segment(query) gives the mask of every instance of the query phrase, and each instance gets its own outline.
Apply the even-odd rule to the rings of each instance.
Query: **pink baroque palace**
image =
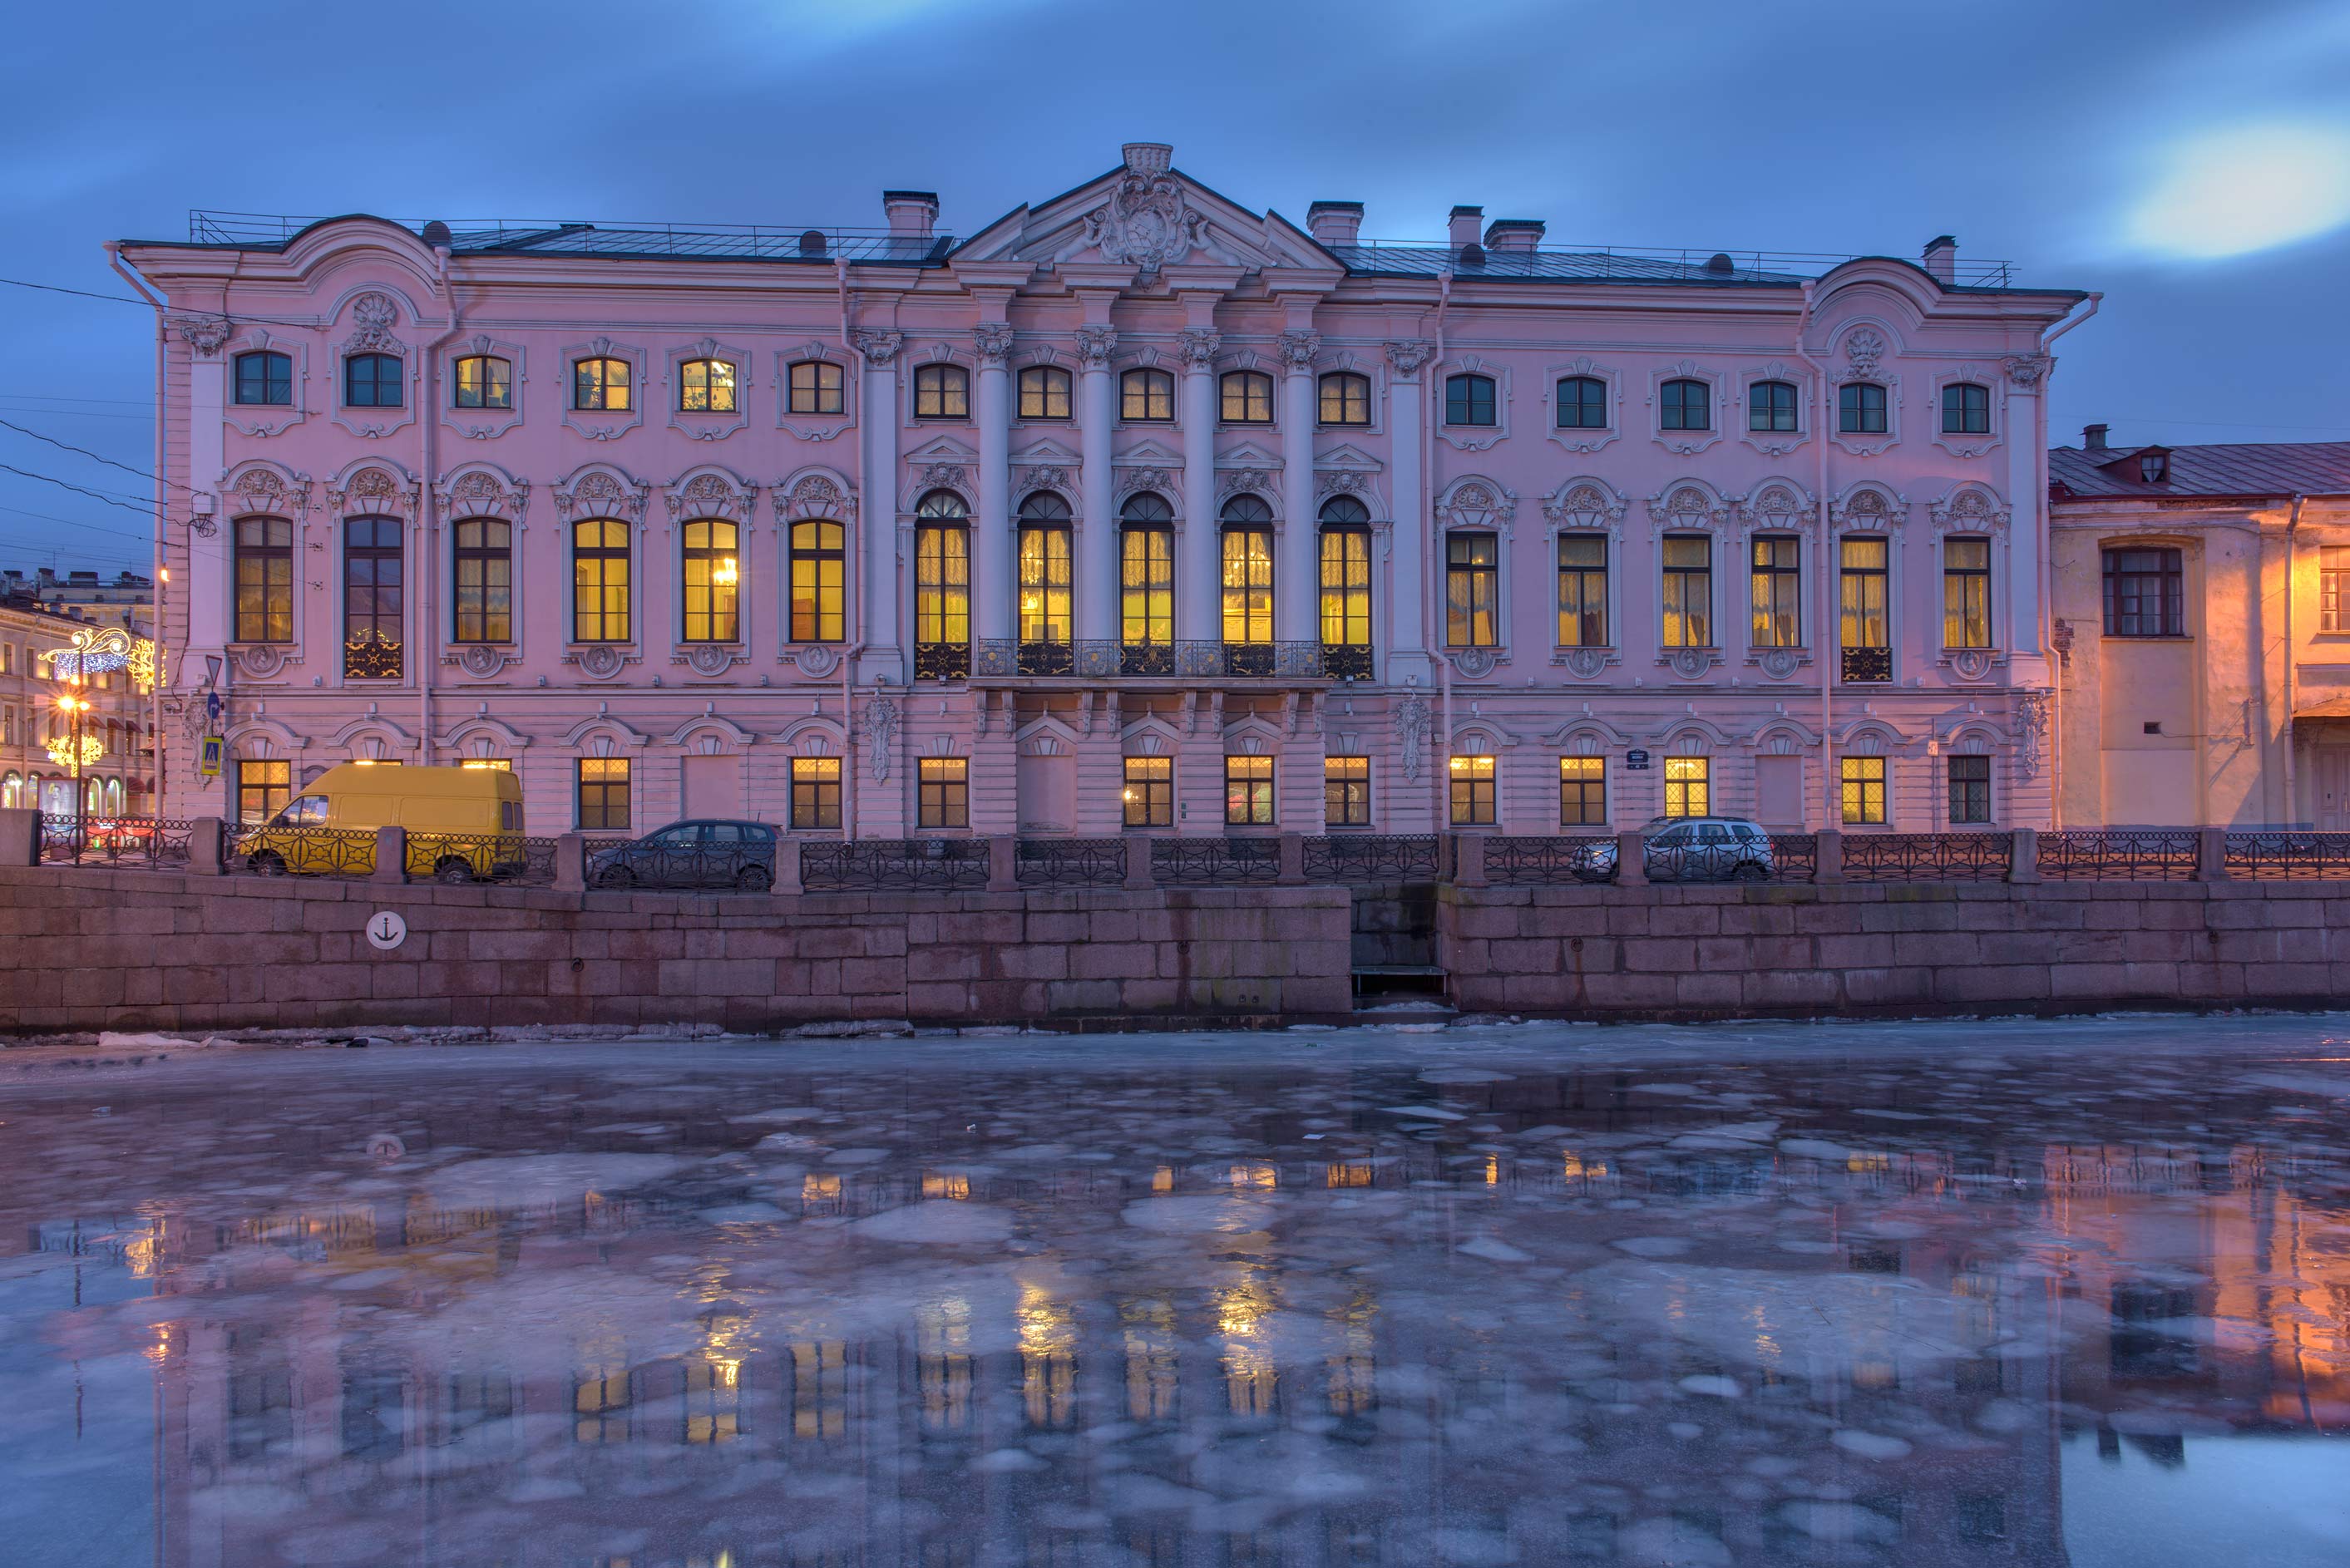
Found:
[[[1109,172],[957,239],[938,231],[936,196],[885,192],[886,230],[195,219],[191,239],[113,247],[159,304],[170,738],[167,811],[253,818],[334,763],[480,763],[518,772],[533,831],[644,832],[681,817],[754,817],[816,835],[1602,832],[1704,813],[1859,831],[2045,824],[2050,811],[2044,403],[2051,343],[2086,296],[2019,286],[1938,238],[1916,263],[1547,247],[1544,224],[1456,207],[1440,243],[1366,242],[1357,202],[1315,202],[1304,224],[1248,210],[1171,168],[1167,146],[1138,142]],[[213,725],[227,742],[220,774],[202,774],[193,740]]]

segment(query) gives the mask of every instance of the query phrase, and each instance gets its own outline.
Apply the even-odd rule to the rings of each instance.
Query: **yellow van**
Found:
[[[374,870],[375,829],[394,825],[407,829],[407,872],[453,883],[519,875],[525,867],[524,816],[519,782],[509,770],[355,763],[334,766],[307,785],[265,825],[241,835],[234,852],[250,870],[265,874],[367,875]]]

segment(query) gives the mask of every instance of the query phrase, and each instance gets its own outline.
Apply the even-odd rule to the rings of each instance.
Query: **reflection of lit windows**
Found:
[[[629,1435],[629,1409],[632,1402],[630,1373],[623,1364],[612,1362],[596,1364],[584,1370],[575,1382],[575,1440],[581,1443],[604,1443],[626,1441]]]
[[[690,1444],[714,1444],[731,1441],[739,1435],[741,1363],[733,1360],[696,1358],[683,1362],[684,1441]]]
[[[956,1297],[916,1310],[916,1382],[920,1428],[927,1436],[960,1435],[970,1428],[972,1418],[972,1368],[969,1303]]]
[[[1327,1360],[1326,1391],[1329,1415],[1336,1417],[1358,1417],[1369,1414],[1377,1407],[1376,1363],[1370,1355],[1358,1354],[1333,1356]]]
[[[1367,1162],[1331,1163],[1326,1170],[1326,1185],[1332,1188],[1369,1188],[1373,1183],[1375,1168]]]
[[[1171,1306],[1164,1301],[1149,1300],[1127,1303],[1119,1308],[1123,1325],[1128,1418],[1137,1421],[1172,1421],[1178,1415],[1178,1340]]]
[[[792,1434],[795,1439],[824,1441],[837,1440],[845,1435],[847,1383],[846,1347],[842,1342],[795,1343],[790,1346],[792,1376]]]
[[[921,1193],[925,1199],[966,1200],[970,1198],[970,1181],[967,1174],[957,1173],[924,1172],[921,1178]]]

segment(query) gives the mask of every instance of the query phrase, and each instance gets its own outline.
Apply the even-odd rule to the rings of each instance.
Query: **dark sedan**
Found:
[[[586,877],[590,887],[601,888],[695,888],[764,892],[774,887],[777,834],[773,825],[733,820],[691,820],[674,824],[638,839],[593,850],[589,857]]]

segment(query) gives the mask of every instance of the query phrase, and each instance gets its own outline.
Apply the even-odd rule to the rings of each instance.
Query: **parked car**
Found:
[[[1644,874],[1652,881],[1760,880],[1768,878],[1775,868],[1769,832],[1760,825],[1745,819],[1710,816],[1652,819],[1644,828]],[[1612,879],[1617,870],[1617,841],[1606,838],[1583,846],[1576,854],[1573,870],[1581,879],[1596,882]]]
[[[776,830],[771,824],[732,820],[691,820],[671,825],[631,842],[605,847],[591,854],[586,874],[589,886],[600,888],[722,888],[761,893],[773,888],[775,874]]]
[[[408,871],[452,883],[518,875],[525,861],[520,783],[506,770],[351,763],[328,768],[264,825],[240,833],[234,852],[258,874],[365,874],[373,868],[375,829],[398,825],[408,831]]]

